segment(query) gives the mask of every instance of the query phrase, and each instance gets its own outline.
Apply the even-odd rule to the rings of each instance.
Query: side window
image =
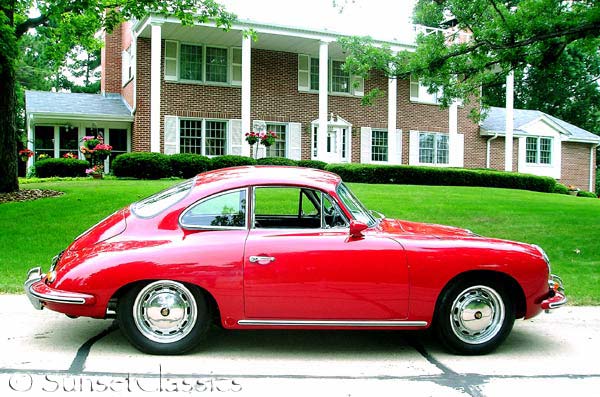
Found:
[[[202,227],[206,228],[217,227],[233,227],[242,228],[246,226],[246,190],[244,189],[225,193],[206,199],[190,208],[185,212],[181,218],[181,224],[186,227]]]
[[[323,198],[322,202],[323,208],[323,223],[325,228],[342,227],[348,226],[348,222],[343,214],[339,208],[332,200],[327,194],[323,194]]]

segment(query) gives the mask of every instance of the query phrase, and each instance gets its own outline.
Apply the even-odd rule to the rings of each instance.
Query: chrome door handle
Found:
[[[248,260],[252,263],[264,264],[262,265],[275,261],[275,257],[263,256],[250,256]]]

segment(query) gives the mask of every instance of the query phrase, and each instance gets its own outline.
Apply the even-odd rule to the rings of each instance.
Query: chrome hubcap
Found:
[[[505,317],[505,308],[501,297],[495,290],[489,287],[480,285],[468,288],[459,294],[452,304],[450,315],[451,326],[454,333],[458,338],[464,342],[471,344],[479,344],[487,342],[497,335],[501,328]]]
[[[197,316],[197,308],[195,300],[192,294],[183,284],[172,281],[157,281],[148,285],[141,290],[135,300],[133,310],[134,321],[139,331],[150,340],[161,343],[172,343],[184,338],[193,329]]]

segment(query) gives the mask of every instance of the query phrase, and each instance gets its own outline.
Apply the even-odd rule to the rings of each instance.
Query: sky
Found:
[[[413,37],[411,23],[412,9],[416,0],[337,0],[338,4],[344,5],[343,11],[339,13],[339,8],[334,7],[333,0],[302,0],[298,1],[270,0],[216,0],[226,6],[227,10],[235,12],[240,20],[248,19],[253,21],[318,30],[324,30],[351,35],[370,36],[375,39],[400,41],[405,42]]]

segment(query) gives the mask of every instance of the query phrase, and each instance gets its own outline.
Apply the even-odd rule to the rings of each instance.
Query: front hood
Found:
[[[475,234],[469,230],[450,226],[423,223],[392,219],[384,219],[380,222],[379,227],[383,232],[392,234],[415,235],[423,235],[441,237],[462,237],[475,236]]]

